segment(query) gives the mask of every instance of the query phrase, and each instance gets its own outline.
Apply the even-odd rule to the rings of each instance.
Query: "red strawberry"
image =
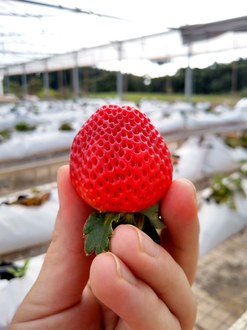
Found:
[[[70,161],[70,172],[72,184],[79,195],[90,205],[101,212],[132,212],[141,211],[154,205],[164,196],[170,185],[172,180],[172,163],[169,151],[162,137],[152,124],[148,117],[137,109],[129,106],[108,105],[104,105],[95,112],[86,122],[81,128],[75,137],[71,148]]]

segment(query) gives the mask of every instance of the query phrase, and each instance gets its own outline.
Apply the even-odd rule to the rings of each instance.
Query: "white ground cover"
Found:
[[[15,278],[9,281],[7,280],[0,280],[0,330],[7,330],[7,326],[8,326],[18,306],[22,300],[33,284],[37,277],[43,262],[44,255],[31,258],[28,267],[27,271],[24,277],[20,278]],[[21,260],[15,264],[21,265],[25,262]]]
[[[15,160],[36,155],[41,153],[58,151],[68,149],[76,132],[81,126],[97,108],[106,103],[121,103],[117,100],[95,100],[81,99],[77,101],[24,102],[16,105],[0,105],[0,131],[4,129],[13,129],[17,123],[24,122],[36,128],[32,131],[24,132],[13,131],[10,139],[3,141],[0,145],[0,162]],[[204,128],[209,128],[223,126],[228,124],[247,123],[247,112],[241,107],[229,110],[228,108],[220,113],[209,113],[205,111],[208,105],[204,104],[192,106],[190,104],[178,102],[171,104],[166,102],[150,101],[143,100],[140,104],[140,110],[146,113],[157,128],[163,135],[182,130],[190,130]],[[69,123],[74,130],[69,132],[67,131],[59,131],[59,126],[63,123]]]
[[[247,158],[247,151],[241,148],[233,149],[227,146],[221,138],[213,135],[207,135],[204,137],[190,137],[180,148],[176,150],[175,155],[180,157],[178,164],[174,168],[174,178],[179,178],[184,177],[194,182],[203,178],[204,177],[208,177],[216,173],[233,171],[239,167],[239,161]]]
[[[58,197],[56,184],[41,186],[40,188],[42,192],[50,191],[50,199],[39,206],[8,205],[7,205],[2,202],[15,200],[18,194],[13,194],[10,196],[2,197],[0,200],[0,250],[2,254],[11,252],[41,244],[49,241],[50,240],[58,208]],[[30,194],[30,191],[25,191],[21,194]]]
[[[237,205],[237,210],[232,210],[228,205],[224,204],[217,204],[214,202],[204,203],[199,210],[200,230],[200,255],[204,255],[232,235],[237,233],[243,229],[247,224],[247,202],[246,197],[240,196],[236,196],[235,201]]]

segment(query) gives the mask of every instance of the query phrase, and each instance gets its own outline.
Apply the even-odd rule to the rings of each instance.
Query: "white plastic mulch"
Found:
[[[81,126],[97,108],[106,103],[119,103],[119,100],[97,100],[81,99],[76,102],[68,101],[32,102],[28,102],[15,105],[0,105],[0,131],[4,129],[13,129],[17,123],[24,122],[36,128],[28,132],[23,132],[13,131],[11,138],[0,143],[0,162],[10,161],[37,155],[41,153],[50,152],[68,149],[76,132]],[[182,130],[204,129],[223,126],[229,124],[240,124],[247,123],[247,112],[243,106],[236,106],[236,109],[230,109],[223,106],[224,111],[211,113],[207,112],[208,104],[200,104],[193,106],[191,104],[183,102],[170,103],[158,101],[147,101],[143,100],[140,104],[139,109],[147,114],[160,133],[165,134]],[[64,123],[69,123],[74,130],[69,132],[59,131],[59,126]],[[132,102],[128,104],[135,106]]]

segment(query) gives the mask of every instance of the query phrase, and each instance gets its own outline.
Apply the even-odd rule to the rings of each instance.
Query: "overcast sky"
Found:
[[[72,8],[78,8],[100,14],[118,17],[120,19],[106,18],[93,15],[79,14],[64,10],[57,10],[42,6],[29,5],[21,2],[0,0],[0,13],[5,11],[12,13],[40,15],[43,17],[36,17],[0,16],[0,33],[2,34],[0,47],[3,51],[2,61],[17,63],[26,58],[16,52],[28,54],[27,60],[32,58],[37,53],[38,58],[43,52],[44,56],[54,54],[105,44],[114,41],[166,31],[166,29],[188,25],[204,23],[233,18],[247,15],[247,6],[245,0],[209,0],[205,1],[195,0],[101,0],[39,0],[39,2],[50,3]],[[9,37],[3,37],[3,33],[18,35]],[[170,44],[175,43],[174,39]],[[132,63],[135,68],[136,63]]]
[[[93,39],[97,35],[98,39],[104,41],[105,37],[104,33],[108,33],[109,38],[121,39],[137,35],[144,35],[163,31],[167,28],[174,27],[179,27],[183,25],[204,23],[247,15],[247,6],[245,0],[206,0],[202,1],[198,0],[113,0],[39,0],[39,2],[58,4],[68,7],[77,7],[81,9],[103,14],[115,16],[124,19],[123,21],[94,17],[93,15],[75,14],[68,11],[56,10],[52,10],[51,8],[24,4],[20,2],[0,0],[0,13],[2,8],[6,8],[14,12],[19,7],[21,12],[49,15],[41,19],[36,18],[31,21],[31,19],[20,18],[18,26],[12,23],[14,17],[1,17],[0,30],[7,20],[14,30],[24,29],[31,34],[36,32],[39,29],[45,32],[59,31],[66,34],[74,30],[74,37],[77,37],[76,29],[84,38],[87,34],[89,39]]]
[[[220,20],[247,15],[247,6],[245,1],[241,0],[228,1],[222,0],[206,0],[202,1],[198,0],[128,0],[121,1],[111,0],[83,0],[75,2],[81,7],[90,9],[102,13],[119,16],[140,24],[142,28],[163,30],[166,27],[178,27],[182,25],[203,23]],[[67,0],[66,3],[73,3],[73,1],[69,1]]]

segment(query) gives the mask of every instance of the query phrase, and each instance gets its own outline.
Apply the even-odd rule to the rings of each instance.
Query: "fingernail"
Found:
[[[137,284],[137,280],[136,278],[126,266],[113,254],[108,252],[108,254],[112,256],[114,260],[116,265],[116,269],[118,276],[126,281],[132,285],[136,285]]]
[[[139,242],[140,250],[145,253],[152,257],[156,257],[158,255],[159,249],[157,244],[146,234],[134,227],[137,233]]]

